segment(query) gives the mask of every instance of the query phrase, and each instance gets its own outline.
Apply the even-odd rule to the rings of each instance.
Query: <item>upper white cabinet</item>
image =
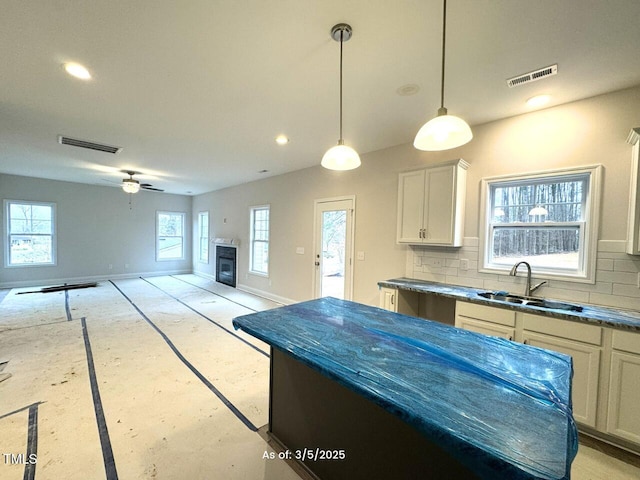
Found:
[[[398,243],[452,246],[461,246],[463,237],[464,206],[465,202],[467,163],[461,159],[428,168],[399,174],[397,239]]]
[[[630,179],[630,187],[628,217],[627,248],[626,253],[634,255],[640,255],[640,159],[640,128],[633,128],[630,133],[626,141],[632,145],[632,153]]]

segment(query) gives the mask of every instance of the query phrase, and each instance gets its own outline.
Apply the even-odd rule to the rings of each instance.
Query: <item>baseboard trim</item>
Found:
[[[284,297],[273,294],[272,293],[250,287],[242,284],[238,284],[236,288],[238,289],[257,296],[265,298],[272,301],[286,305],[294,304],[299,302],[299,301]]]
[[[142,277],[163,276],[171,275],[188,274],[193,272],[190,270],[171,270],[169,271],[160,271],[144,272],[110,275],[102,275],[75,277],[42,279],[36,280],[29,280],[13,282],[0,282],[0,288],[5,289],[31,287],[37,287],[62,284],[67,283],[76,283],[95,282],[111,280],[118,280]]]

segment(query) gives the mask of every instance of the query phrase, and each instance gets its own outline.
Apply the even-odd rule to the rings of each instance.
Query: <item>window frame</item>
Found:
[[[185,231],[186,223],[186,212],[166,211],[156,211],[156,237],[155,241],[156,247],[156,261],[159,262],[185,260],[186,242],[186,229]],[[182,234],[171,236],[163,235],[162,238],[171,237],[169,238],[177,237],[181,238],[181,257],[161,258],[160,255],[160,215],[176,215],[180,217],[182,222],[181,229]]]
[[[250,226],[249,224],[250,233],[249,258],[250,256],[249,272],[250,274],[264,277],[269,277],[269,263],[270,241],[270,230],[271,224],[270,205],[268,204],[255,206],[250,207]],[[256,212],[265,210],[268,212],[267,227],[267,239],[265,240],[255,238],[255,220]],[[257,242],[266,244],[267,257],[266,264],[266,271],[258,270],[255,269],[254,247]]]
[[[57,214],[56,210],[57,206],[55,202],[49,202],[25,200],[18,200],[4,199],[3,203],[4,213],[4,235],[5,241],[4,264],[5,268],[43,267],[53,266],[57,266]],[[45,236],[51,238],[51,262],[18,263],[12,263],[11,248],[11,236],[21,234],[11,234],[11,216],[10,211],[11,205],[47,206],[51,208],[51,234],[28,234],[31,236]]]
[[[209,238],[210,240],[210,218],[209,211],[203,211],[198,213],[198,260],[200,263],[207,264],[209,263],[210,253]],[[207,232],[203,232],[202,224],[205,217],[207,223],[206,227],[206,231]],[[203,246],[207,247],[206,248],[206,253],[203,257]],[[207,234],[203,236],[203,233]]]
[[[566,281],[595,284],[595,274],[601,198],[602,164],[574,167],[481,178],[481,198],[479,236],[479,273],[508,274],[512,265],[493,263],[491,254],[493,229],[492,224],[492,188],[497,185],[504,185],[544,183],[550,180],[566,181],[579,176],[585,176],[587,188],[586,197],[583,201],[583,221],[571,222],[557,222],[552,225],[560,227],[578,227],[580,231],[579,265],[577,269],[543,267],[531,265],[533,275],[547,277]],[[543,226],[543,222],[534,222],[523,224],[513,222],[513,226],[519,227],[526,226],[530,227]]]

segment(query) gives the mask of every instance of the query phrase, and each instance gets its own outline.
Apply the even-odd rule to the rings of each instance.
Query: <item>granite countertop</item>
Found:
[[[335,298],[322,298],[234,318],[234,326],[280,350],[394,414],[432,440],[485,479],[568,479],[571,463],[577,450],[577,433],[570,408],[571,358],[565,355],[531,348],[524,345],[381,309]]]
[[[503,301],[483,298],[477,294],[487,290],[419,280],[405,277],[377,282],[379,286],[439,295],[469,302],[519,311],[545,315],[566,320],[588,323],[603,326],[636,331],[640,332],[640,312],[629,311],[591,305],[566,302],[581,307],[581,311],[574,311],[545,308],[529,305],[516,304]]]

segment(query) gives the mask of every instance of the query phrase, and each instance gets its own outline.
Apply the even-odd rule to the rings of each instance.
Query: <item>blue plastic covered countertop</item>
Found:
[[[571,463],[577,452],[577,433],[571,410],[571,357],[494,337],[489,337],[438,323],[334,298],[323,298],[244,316],[233,319],[234,326],[291,355],[296,359],[383,407],[420,431],[482,477],[488,479],[569,479]]]

